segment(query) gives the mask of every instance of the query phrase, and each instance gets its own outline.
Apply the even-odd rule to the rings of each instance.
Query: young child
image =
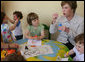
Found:
[[[17,11],[13,12],[13,17],[16,22],[18,19],[18,25],[17,23],[16,27],[13,32],[15,36],[16,40],[19,40],[23,38],[23,35],[21,27],[21,21],[20,21],[23,17],[22,13],[20,11]]]
[[[69,54],[65,54],[65,58],[66,57],[73,54],[74,53],[76,53],[76,56],[72,59],[75,61],[84,61],[84,34],[81,34],[75,37],[76,46],[67,53]]]
[[[3,12],[1,12],[1,32],[3,40],[3,42],[9,43],[10,42],[14,41],[13,36],[11,31],[14,30],[18,22],[18,20],[16,21],[15,22],[12,26],[10,26],[6,23],[8,22],[6,16],[7,15]]]
[[[27,17],[27,21],[29,25],[28,28],[25,33],[25,37],[29,39],[34,39],[39,40],[44,38],[44,26],[40,24],[39,23],[39,18],[37,14],[32,12],[33,13],[29,13]]]

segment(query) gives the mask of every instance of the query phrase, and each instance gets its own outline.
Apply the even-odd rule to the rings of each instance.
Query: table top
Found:
[[[60,56],[62,58],[64,58],[64,54],[68,51],[70,50],[64,45],[60,42],[51,40],[44,39],[43,41],[42,39],[42,44],[45,45],[50,45],[51,46],[54,53],[52,54],[41,55],[32,57],[25,59],[28,61],[56,61],[57,57]],[[22,39],[18,41],[16,41],[14,42],[20,45],[25,43],[29,40],[27,39]],[[72,61],[72,59],[69,55],[68,60],[68,61]]]

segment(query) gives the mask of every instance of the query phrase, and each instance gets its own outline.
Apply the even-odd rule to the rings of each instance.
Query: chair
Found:
[[[45,25],[47,24],[41,24],[44,26],[45,34],[45,39],[51,39],[51,35],[49,31],[49,26]]]

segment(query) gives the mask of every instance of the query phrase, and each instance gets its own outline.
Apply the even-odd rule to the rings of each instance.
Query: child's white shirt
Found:
[[[15,36],[22,35],[21,23],[20,22],[19,26],[16,27],[13,31],[13,32]]]
[[[76,54],[75,58],[74,56],[74,61],[84,61],[84,54],[80,54],[76,48],[74,46],[73,50]]]

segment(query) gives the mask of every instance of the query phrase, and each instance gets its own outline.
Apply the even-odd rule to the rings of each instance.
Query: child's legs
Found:
[[[23,35],[18,35],[20,36],[15,36],[17,41],[18,40],[19,40],[23,38]]]

